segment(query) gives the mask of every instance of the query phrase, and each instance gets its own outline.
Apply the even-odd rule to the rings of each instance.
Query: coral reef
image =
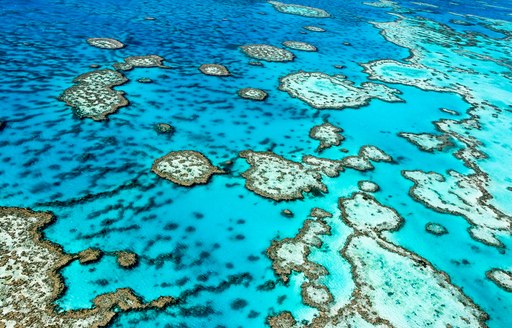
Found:
[[[427,152],[432,152],[435,150],[441,151],[448,147],[454,146],[450,140],[448,135],[435,135],[427,133],[412,133],[400,132],[399,135],[415,145],[420,149]]]
[[[204,64],[199,67],[199,69],[202,73],[206,75],[217,76],[230,76],[231,74],[228,69],[224,66],[219,64]]]
[[[327,31],[323,28],[315,26],[304,26],[304,30],[305,29],[309,31],[316,32],[323,32]]]
[[[122,268],[129,269],[134,267],[138,265],[139,262],[137,254],[134,253],[129,251],[118,251],[117,253],[116,251],[117,258],[117,262]]]
[[[366,192],[373,193],[379,191],[380,189],[379,185],[371,181],[363,180],[365,181],[360,181],[358,182],[358,186],[361,191]]]
[[[320,125],[314,126],[310,131],[309,135],[312,139],[319,140],[320,144],[317,149],[318,153],[325,149],[334,146],[339,146],[344,139],[344,137],[339,133],[344,131],[342,129],[327,122]]]
[[[50,213],[42,212],[34,212],[27,209],[0,207],[0,272],[2,272],[1,282],[0,313],[0,327],[89,327],[93,328],[106,326],[119,312],[138,310],[164,308],[175,303],[176,299],[169,297],[161,297],[149,303],[145,303],[129,289],[121,288],[112,293],[104,294],[96,297],[93,301],[94,307],[90,309],[57,312],[53,301],[64,292],[64,284],[58,271],[75,258],[70,255],[64,253],[61,247],[43,238],[41,230],[53,222],[54,218]]]
[[[264,91],[260,89],[254,88],[244,88],[237,91],[238,95],[243,98],[257,101],[261,101],[265,100],[268,96],[268,94]]]
[[[487,278],[494,282],[495,284],[504,290],[508,292],[512,292],[512,272],[503,270],[503,269],[494,268],[486,272],[486,274]]]
[[[281,2],[275,1],[268,1],[268,3],[272,4],[275,9],[283,13],[297,15],[305,17],[318,18],[327,18],[331,15],[326,11],[322,9],[294,4],[286,4]]]
[[[74,109],[75,114],[81,118],[91,118],[98,121],[106,119],[107,115],[113,113],[120,108],[128,105],[128,100],[124,97],[124,93],[113,89],[114,86],[118,86],[125,83],[129,80],[122,74],[112,70],[106,69],[89,72],[79,76],[72,81],[76,84],[67,89],[60,95],[59,99],[65,102]]]
[[[275,47],[270,45],[260,44],[250,44],[239,47],[243,53],[252,58],[272,62],[282,62],[293,61],[295,57],[293,53],[285,49]]]
[[[358,192],[347,198],[340,198],[339,203],[343,221],[354,230],[340,253],[350,263],[355,286],[350,302],[339,309],[329,308],[328,304],[333,302],[316,304],[320,311],[306,327],[331,327],[341,325],[351,327],[402,327],[436,325],[443,326],[465,326],[484,327],[488,316],[457,287],[452,284],[448,276],[443,272],[439,271],[425,259],[388,241],[382,232],[396,231],[402,225],[403,219],[396,211],[383,205],[370,195]],[[298,242],[296,238],[274,243],[267,253],[272,260],[276,274],[287,275],[290,271],[305,272],[306,278],[314,283],[316,277],[307,277],[308,267],[303,264],[311,265],[307,260],[308,252],[276,252],[276,246],[289,245]],[[283,312],[267,319],[272,327],[296,327],[297,323],[290,313]],[[318,293],[318,299],[322,301],[327,299],[327,294]],[[310,231],[303,228],[298,236],[304,235],[304,231]],[[319,239],[315,245],[322,244]]]
[[[425,225],[425,230],[430,233],[438,236],[443,235],[448,233],[448,231],[443,225],[436,223],[430,222]]]
[[[321,175],[315,170],[309,170],[301,164],[286,159],[280,156],[270,152],[256,152],[247,150],[240,153],[240,157],[245,159],[251,165],[250,169],[241,175],[246,179],[246,187],[250,190],[262,196],[273,199],[277,201],[284,200],[290,200],[304,197],[303,192],[327,192],[327,189],[321,181]]]
[[[319,72],[307,72],[299,71],[280,78],[280,82],[279,89],[286,92],[292,97],[297,98],[318,109],[333,109],[356,108],[368,105],[371,99],[378,99],[390,102],[397,102],[402,101],[397,95],[401,92],[381,84],[377,84],[366,82],[357,87],[343,75],[336,75],[332,76]]]
[[[282,44],[286,47],[296,50],[304,51],[309,52],[314,52],[318,51],[317,47],[316,47],[313,45],[305,42],[295,41],[286,41]]]
[[[511,228],[511,218],[500,211],[487,201],[489,195],[483,187],[485,182],[480,175],[463,175],[454,171],[448,171],[448,177],[433,172],[411,171],[403,171],[402,175],[406,178],[414,182],[414,184],[409,193],[413,198],[430,208],[434,209],[439,212],[452,214],[461,216],[466,219],[471,226],[469,230],[470,235],[476,240],[480,241],[488,245],[498,247],[503,247],[503,244],[497,239],[496,234],[509,232]]]
[[[109,38],[89,38],[88,40],[87,38],[87,43],[92,46],[103,49],[109,49],[111,50],[120,49],[126,46],[121,42],[117,40]]]
[[[152,171],[161,177],[183,186],[191,186],[197,184],[203,184],[207,183],[212,175],[215,174],[223,173],[223,171],[212,165],[210,161],[202,154],[198,152],[189,150],[183,150],[181,151],[174,151],[156,160],[155,161],[152,167]]]
[[[131,56],[124,59],[124,62],[120,63],[116,63],[113,65],[116,70],[128,71],[134,68],[151,68],[155,67],[162,68],[168,68],[170,67],[163,64],[164,58],[157,55],[145,55],[143,56]]]

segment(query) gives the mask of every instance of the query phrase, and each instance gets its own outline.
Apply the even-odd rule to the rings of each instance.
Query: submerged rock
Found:
[[[145,84],[149,83],[153,83],[153,80],[149,78],[145,77],[137,79],[137,82],[141,83],[145,83]]]
[[[285,209],[281,211],[281,214],[282,216],[290,218],[294,216],[293,212],[292,211],[288,209]]]

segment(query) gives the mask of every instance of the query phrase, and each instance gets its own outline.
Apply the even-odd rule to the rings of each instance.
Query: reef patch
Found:
[[[344,131],[343,129],[333,125],[330,123],[326,122],[322,124],[315,126],[310,130],[309,135],[311,138],[320,141],[320,144],[317,149],[317,152],[320,152],[325,149],[329,148],[333,146],[339,146],[344,139],[344,137],[339,133]]]
[[[358,155],[347,156],[340,160],[342,167],[354,169],[360,171],[364,171],[373,170],[374,167],[371,161],[376,162],[394,162],[393,158],[378,147],[371,145],[365,145],[360,148]]]
[[[72,81],[76,84],[67,89],[60,95],[59,99],[72,107],[76,115],[80,118],[91,118],[97,121],[106,119],[108,115],[129,104],[128,100],[124,96],[124,92],[115,90],[112,87],[121,85],[129,81],[123,74],[109,69],[103,69],[90,72],[79,76]]]
[[[434,235],[440,236],[448,233],[448,230],[442,224],[430,222],[425,225],[425,230],[429,233],[433,234]]]
[[[157,55],[145,55],[143,56],[131,56],[124,59],[124,62],[120,63],[116,63],[113,65],[116,70],[121,70],[126,71],[130,70],[134,68],[151,68],[155,67],[162,68],[171,68],[163,64],[164,58]]]
[[[230,76],[231,74],[228,69],[224,66],[219,64],[204,64],[199,67],[199,69],[203,74],[213,76]]]
[[[282,44],[286,47],[296,50],[310,52],[314,52],[318,51],[317,47],[316,47],[313,45],[305,42],[297,41],[286,41]]]
[[[99,48],[104,49],[108,49],[112,50],[124,48],[125,46],[123,43],[117,40],[109,38],[89,38],[86,40],[89,45]]]
[[[279,48],[274,46],[262,44],[250,44],[239,47],[243,53],[252,58],[272,62],[284,62],[293,61],[295,57],[293,53],[285,49]]]
[[[308,169],[302,164],[291,161],[271,152],[256,152],[247,150],[240,153],[240,157],[245,159],[251,167],[241,175],[246,179],[246,188],[262,196],[273,199],[277,201],[299,199],[304,197],[302,193],[315,192],[327,192],[327,188],[321,181],[321,175],[315,170]]]
[[[286,92],[294,98],[298,98],[314,108],[321,109],[333,109],[356,108],[368,105],[371,99],[378,99],[389,102],[399,102],[404,101],[396,95],[401,93],[399,90],[393,89],[381,84],[366,82],[357,87],[343,75],[330,75],[319,72],[309,72],[299,71],[280,78],[279,90]]]
[[[186,150],[174,151],[156,160],[152,167],[152,171],[162,178],[169,180],[179,185],[186,186],[191,186],[197,184],[206,184],[212,175],[223,173],[223,171],[217,167],[213,166],[209,159],[208,159],[202,154],[196,151]]]
[[[361,191],[366,192],[373,193],[379,191],[380,189],[379,185],[374,182],[366,180],[364,180],[358,182],[358,186]]]
[[[453,144],[450,140],[449,136],[444,134],[442,135],[435,135],[427,133],[412,133],[400,132],[398,135],[406,139],[413,144],[417,146],[420,150],[428,152],[432,152],[435,150],[441,151],[449,147],[453,146]]]
[[[294,4],[286,4],[281,2],[275,1],[268,1],[268,3],[273,5],[276,10],[283,13],[297,15],[305,17],[318,18],[327,18],[332,16],[328,12],[322,9],[306,6]]]
[[[304,30],[305,29],[309,31],[316,32],[325,32],[327,31],[323,28],[315,26],[304,26]]]
[[[252,100],[258,101],[262,101],[266,99],[269,95],[264,91],[260,89],[254,88],[244,88],[239,90],[238,90],[237,94],[242,98]]]

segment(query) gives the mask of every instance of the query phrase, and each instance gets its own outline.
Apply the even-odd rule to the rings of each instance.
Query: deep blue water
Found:
[[[358,84],[369,80],[359,64],[385,58],[401,60],[409,55],[408,50],[386,41],[369,21],[393,21],[386,8],[374,8],[355,1],[299,0],[295,2],[328,10],[334,18],[320,19],[281,14],[264,1],[226,0],[152,1],[0,1],[0,120],[7,123],[0,135],[0,205],[53,211],[59,220],[46,230],[46,237],[73,253],[93,246],[108,252],[127,249],[141,255],[141,264],[133,270],[119,269],[113,256],[105,256],[99,263],[86,266],[74,262],[62,271],[68,289],[57,303],[62,309],[90,308],[94,296],[127,286],[149,301],[161,295],[179,295],[197,285],[215,287],[235,276],[245,277],[224,290],[208,288],[187,298],[187,304],[160,312],[120,314],[113,326],[149,327],[184,324],[191,327],[224,325],[228,327],[262,327],[268,314],[291,309],[298,318],[310,319],[315,311],[300,302],[300,276],[288,286],[279,284],[272,291],[261,291],[256,287],[276,278],[265,253],[272,239],[294,236],[312,207],[322,207],[339,217],[336,200],[357,190],[358,180],[371,179],[382,187],[376,198],[394,208],[406,219],[405,226],[390,239],[428,259],[489,314],[489,327],[511,326],[512,296],[485,278],[485,272],[493,267],[512,268],[510,236],[502,239],[508,249],[503,253],[470,239],[466,231],[468,224],[460,217],[438,213],[413,200],[407,193],[412,183],[401,176],[401,170],[470,172],[451,152],[424,153],[396,134],[401,131],[435,133],[434,120],[454,117],[438,109],[449,108],[462,114],[455,119],[462,119],[470,106],[459,95],[424,91],[411,86],[391,85],[402,92],[403,103],[387,103],[376,99],[361,109],[317,110],[277,89],[280,77],[299,70],[343,74]],[[320,197],[306,195],[305,200],[277,203],[248,192],[240,175],[249,165],[237,159],[232,174],[215,176],[208,185],[182,188],[156,176],[150,169],[154,160],[173,150],[192,149],[204,153],[215,165],[235,157],[244,149],[263,151],[274,145],[273,151],[297,162],[305,154],[312,154],[318,143],[307,136],[311,127],[326,119],[345,130],[343,146],[353,155],[365,144],[377,145],[399,161],[399,165],[378,163],[375,170],[363,173],[347,169],[339,178],[325,179],[330,192]],[[131,103],[101,122],[77,118],[66,104],[56,99],[76,76],[91,71],[91,63],[107,67],[130,55],[161,55],[173,69],[138,68],[125,74],[131,80],[120,88]],[[512,1],[486,1],[502,8],[485,6],[483,2],[465,1],[449,2],[428,0],[436,9],[403,2],[418,15],[450,25],[457,31],[471,31],[493,37],[504,36],[480,25],[462,26],[450,23],[454,12],[512,21]],[[237,49],[242,44],[261,43],[279,46],[285,40],[307,41],[318,47],[318,53],[295,52],[297,59],[289,63],[264,63],[264,67],[248,66],[249,59]],[[353,287],[347,262],[341,257],[326,261],[340,270],[330,278],[336,298],[348,300]],[[117,51],[97,49],[84,42],[88,37],[111,37],[128,45]],[[205,77],[197,68],[203,63],[221,63],[230,68],[232,78]],[[239,98],[235,92],[242,87],[258,87],[270,93],[266,102],[252,102]],[[451,233],[441,238],[424,233],[425,222],[442,222]],[[161,122],[171,123],[177,130],[172,137],[156,134],[152,125]],[[325,241],[333,255],[344,245],[334,237]],[[510,210],[512,195],[497,196],[498,205]],[[339,219],[334,234],[346,235],[349,229]],[[242,298],[249,303],[243,309],[232,309],[232,301]],[[323,33],[306,32],[304,25],[320,26],[328,30]],[[322,155],[339,159],[343,153],[333,147]],[[293,219],[284,218],[280,213],[285,207],[296,213]],[[152,85],[136,82],[140,77],[152,78]],[[209,309],[200,315],[190,315],[193,309]],[[502,168],[510,165],[492,157]],[[176,229],[163,229],[168,224],[176,224]],[[467,258],[469,265],[456,264]],[[157,20],[143,20],[148,15]]]

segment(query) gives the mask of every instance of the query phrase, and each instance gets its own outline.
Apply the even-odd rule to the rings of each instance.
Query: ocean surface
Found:
[[[441,150],[424,151],[401,136],[399,132],[442,134],[433,121],[475,119],[479,128],[467,133],[487,156],[473,161],[488,179],[484,187],[489,196],[485,201],[509,219],[512,212],[512,147],[512,1],[397,1],[390,5],[374,6],[351,0],[293,0],[297,4],[321,8],[331,15],[325,19],[282,13],[265,1],[246,0],[130,1],[107,0],[0,1],[0,166],[0,205],[53,212],[57,220],[43,232],[45,237],[72,254],[93,247],[107,254],[97,263],[83,265],[75,260],[60,271],[67,289],[56,301],[59,311],[91,308],[94,297],[126,286],[148,301],[164,296],[181,296],[183,302],[165,309],[121,313],[110,323],[114,327],[265,327],[268,316],[289,310],[298,321],[309,322],[319,311],[303,303],[300,289],[305,275],[295,272],[287,284],[279,280],[266,253],[273,240],[295,237],[314,206],[332,212],[331,233],[310,256],[330,271],[323,281],[339,306],[348,303],[355,288],[350,265],[340,254],[352,229],[342,221],[337,199],[357,193],[359,180],[373,180],[381,189],[372,196],[404,217],[403,227],[385,236],[391,242],[426,259],[489,316],[488,327],[512,327],[512,294],[485,276],[490,269],[512,270],[510,225],[498,233],[499,248],[474,239],[468,232],[471,223],[456,211],[440,210],[410,194],[414,182],[404,177],[403,171],[435,172],[447,177],[450,170],[469,176],[476,170],[453,154],[465,146],[460,140]],[[357,153],[363,145],[375,145],[395,159],[392,163],[376,162],[372,171],[345,170],[337,177],[323,177],[328,193],[304,193],[304,198],[277,202],[246,189],[243,174],[250,165],[237,155],[243,150],[269,151],[299,163],[304,155],[316,155],[317,141],[309,137],[310,129],[326,121],[344,130],[342,144],[322,151],[321,157],[337,160]],[[440,25],[432,30],[446,31],[446,44],[419,42],[412,47],[427,54],[422,64],[447,75],[458,88],[468,87],[474,98],[493,109],[470,116],[468,112],[476,105],[460,94],[408,82],[398,83],[368,73],[361,65],[382,59],[406,63],[411,50],[387,39],[384,23],[396,21],[400,16]],[[130,103],[100,121],[78,117],[72,108],[58,98],[77,76],[94,70],[90,65],[108,69],[128,56],[159,55],[170,68],[137,68],[122,72],[130,81],[114,88],[123,91]],[[401,103],[373,99],[359,108],[317,109],[279,89],[280,78],[299,71],[341,74],[358,86],[366,82],[379,83],[400,91]],[[172,151],[195,150],[205,155],[214,165],[233,161],[228,174],[213,175],[208,183],[184,188],[151,172],[152,162]],[[315,53],[289,49],[297,57],[291,62],[265,62],[259,67],[239,47],[248,44],[267,44],[282,48],[284,40],[305,41],[319,48]],[[118,266],[113,252],[128,250],[138,255],[140,264],[130,270]],[[117,39],[127,46],[116,50],[100,49],[87,44],[88,37]],[[206,76],[197,68],[212,62],[228,67],[231,77]],[[250,86],[269,93],[265,102],[242,99],[236,91]],[[428,233],[424,226],[429,222],[441,223],[450,233],[440,236]],[[169,123],[176,130],[171,134],[156,134],[154,127],[156,123]],[[308,31],[304,26],[320,26],[325,32]],[[472,83],[461,72],[471,69]],[[286,209],[294,213],[291,219],[280,213]],[[152,83],[137,82],[142,78],[152,79]],[[472,204],[469,211],[479,211]]]

